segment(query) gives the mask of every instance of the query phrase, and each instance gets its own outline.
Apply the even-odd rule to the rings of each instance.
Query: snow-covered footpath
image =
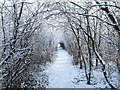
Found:
[[[98,87],[103,88],[107,87],[106,86],[106,84],[102,82],[105,82],[100,80],[102,79],[101,77],[99,81],[98,79],[97,81],[101,83],[97,83],[96,80],[94,81],[96,83],[93,85],[88,85],[86,84],[86,80],[84,72],[84,68],[83,70],[79,69],[79,67],[78,66],[74,66],[72,63],[72,59],[70,55],[64,50],[60,48],[59,48],[55,55],[54,54],[53,63],[50,63],[50,64],[46,69],[44,72],[48,75],[49,84],[48,84],[47,88],[100,88]],[[102,76],[101,73],[96,73],[99,75],[96,77]]]

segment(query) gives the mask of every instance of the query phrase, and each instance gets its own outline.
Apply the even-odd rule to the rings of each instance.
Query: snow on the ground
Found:
[[[96,81],[97,79],[92,82],[95,82],[95,84],[93,85],[88,85],[86,84],[86,80],[84,72],[84,69],[80,69],[78,66],[74,66],[72,63],[72,59],[70,55],[64,50],[60,48],[59,48],[55,55],[54,56],[53,63],[50,63],[50,64],[46,69],[44,72],[48,75],[49,80],[49,84],[48,84],[47,88],[105,88],[106,86],[106,85],[103,80],[101,82],[101,79],[103,79],[102,75],[103,77],[102,73],[100,73],[96,72],[97,76],[97,77],[101,77],[99,78],[98,79],[100,83],[96,82]]]

